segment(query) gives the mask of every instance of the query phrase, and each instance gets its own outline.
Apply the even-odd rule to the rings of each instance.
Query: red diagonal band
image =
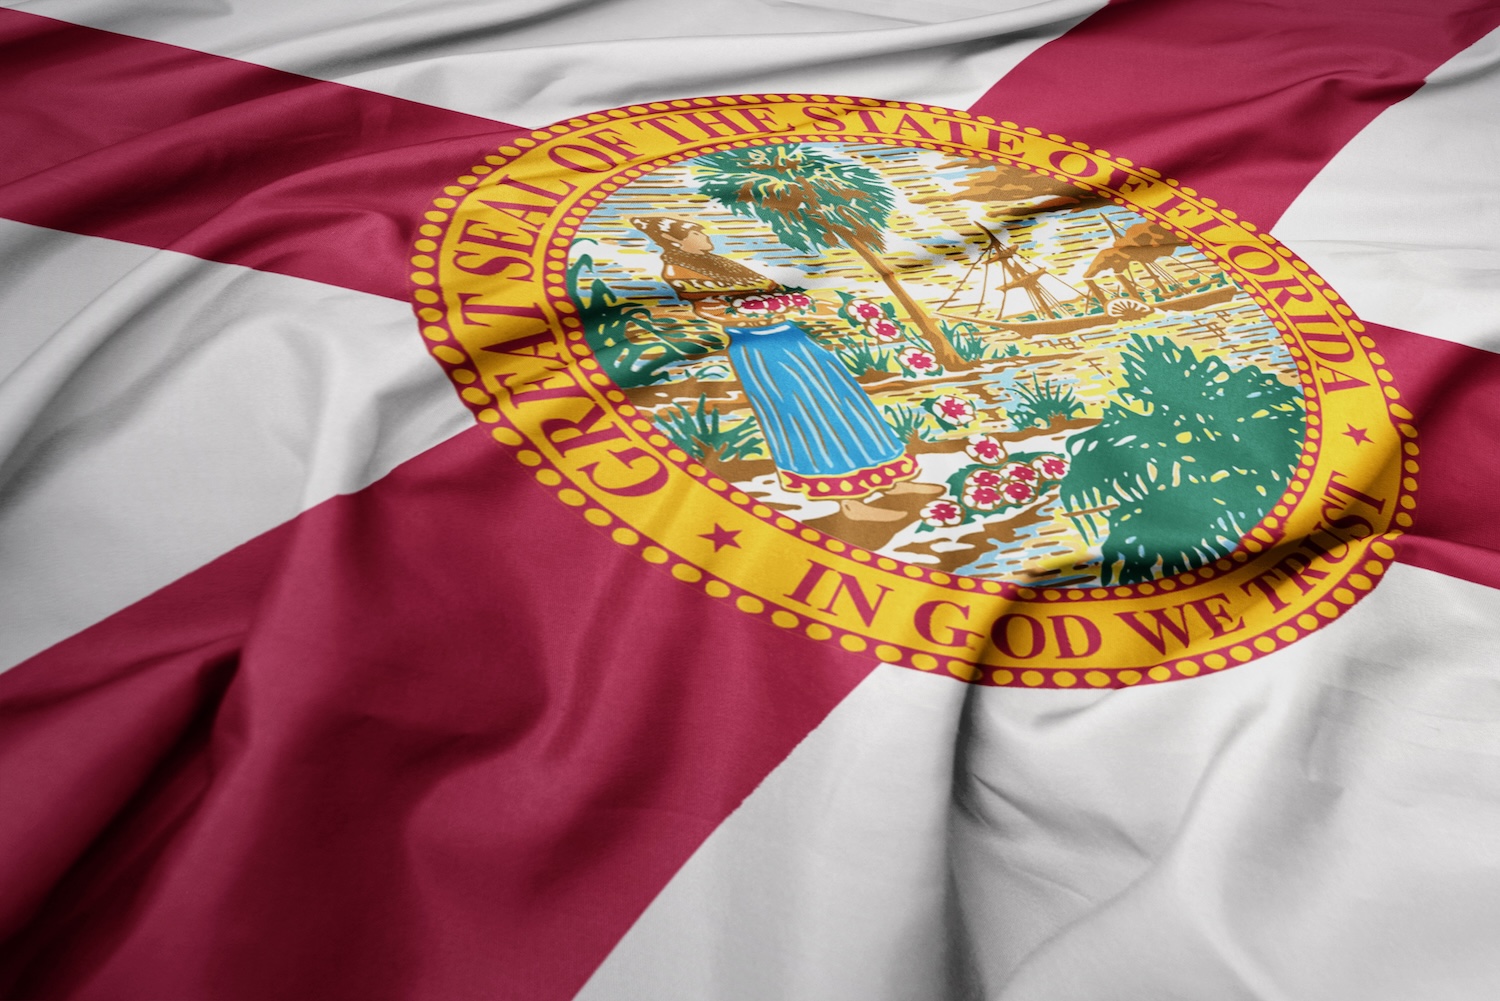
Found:
[[[988,91],[971,110],[1078,139],[1180,179],[1264,228],[1271,228],[1292,201],[1335,154],[1384,109],[1414,93],[1432,71],[1500,24],[1500,8],[1488,0],[1239,0],[1117,0],[1034,54]]]
[[[713,602],[617,545],[539,488],[476,427],[409,462],[370,489],[323,504],[2,677],[0,708],[0,908],[0,993],[7,997],[568,998],[683,861],[871,668],[870,659],[829,649]]]
[[[1500,25],[1500,7],[1485,0],[1341,0],[1258,0],[1254,3],[1189,0],[1117,0],[1022,63],[977,102],[974,110],[1078,139],[1175,176],[1267,229],[1334,155],[1383,109],[1415,92],[1434,69]],[[1488,585],[1500,587],[1500,463],[1495,420],[1481,417],[1500,408],[1500,360],[1490,353],[1383,327],[1376,335],[1421,430],[1422,471],[1417,523],[1397,555],[1401,560]]]
[[[0,165],[0,216],[40,226],[125,241],[396,298],[408,295],[406,256],[423,208],[442,184],[517,130],[502,123],[189,50],[0,8],[0,134],[8,139]]]

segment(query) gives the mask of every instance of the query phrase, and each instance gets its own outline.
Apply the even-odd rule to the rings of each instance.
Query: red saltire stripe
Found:
[[[0,983],[5,997],[567,998],[687,857],[874,665],[870,658],[815,646],[762,620],[704,601],[565,509],[475,428],[408,462],[370,489],[322,504],[8,674],[0,710],[0,865],[5,866]]]
[[[0,216],[35,225],[124,241],[395,298],[408,295],[407,252],[423,207],[442,183],[518,131],[515,126],[267,68],[8,9],[0,9],[0,134],[6,137],[5,155],[0,158]]]
[[[1333,156],[1383,110],[1416,92],[1431,72],[1500,24],[1500,9],[1490,0],[1275,0],[1206,3],[1201,0],[1116,0],[1071,30],[1049,42],[999,81],[970,110],[1081,140],[1181,180],[1267,230]]]
[[[1397,557],[1403,562],[1500,589],[1500,435],[1500,355],[1382,325],[1368,324],[1394,375],[1419,429],[1420,471],[1416,525],[1399,543]]]
[[[278,987],[326,995],[563,997],[572,993],[706,833],[867,670],[869,662],[778,634],[639,565],[537,490],[473,431],[424,455],[362,493],[322,505],[0,678],[10,739],[5,777],[2,864],[38,868],[5,920],[30,926],[3,950],[15,994],[263,996]],[[1157,77],[1154,101],[1169,102],[1210,72],[1179,25],[1177,60]],[[987,97],[1019,107],[1027,74],[1076,57],[1053,42]],[[1340,138],[1305,166],[1299,187],[1384,104],[1363,99],[1342,109]],[[1049,72],[1076,105],[1100,101],[1096,72],[1069,78],[1065,64]],[[1254,31],[1268,50],[1301,31],[1297,8],[1273,32]],[[86,841],[92,845],[51,893],[52,880]],[[1255,77],[1256,93],[1297,82]],[[1400,48],[1407,24],[1386,40]],[[1347,60],[1336,48],[1324,66]]]

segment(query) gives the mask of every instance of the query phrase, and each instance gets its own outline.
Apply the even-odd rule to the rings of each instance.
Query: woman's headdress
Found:
[[[697,222],[672,216],[631,217],[630,224],[647,235],[662,248],[661,258],[664,264],[687,270],[724,283],[728,288],[746,291],[753,290],[765,290],[777,286],[773,280],[734,260],[710,252],[688,253],[680,249],[679,242],[691,232],[704,230],[703,226]]]
[[[692,231],[700,231],[704,228],[697,223],[676,217],[663,215],[631,218],[630,222],[632,226],[645,234],[659,245],[665,248],[674,247]]]

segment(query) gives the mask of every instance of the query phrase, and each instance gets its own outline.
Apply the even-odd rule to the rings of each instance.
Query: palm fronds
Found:
[[[818,248],[840,245],[853,236],[877,251],[883,249],[883,231],[895,203],[894,190],[874,169],[800,144],[794,143],[710,153],[696,159],[693,172],[702,194],[719,202],[734,214],[766,223],[784,245],[805,253],[814,253]]]
[[[656,414],[656,422],[666,436],[685,452],[700,460],[705,458],[727,460],[749,458],[763,450],[764,441],[754,418],[747,418],[725,426],[718,411],[708,407],[706,394],[701,394],[695,407],[690,410],[681,403]]]

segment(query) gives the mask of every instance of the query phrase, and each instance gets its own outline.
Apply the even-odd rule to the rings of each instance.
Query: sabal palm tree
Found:
[[[874,169],[794,143],[711,153],[697,159],[694,170],[701,192],[737,215],[754,218],[768,225],[783,244],[808,255],[822,248],[843,245],[860,256],[881,279],[943,365],[953,370],[967,365],[925,309],[908,292],[892,268],[879,255],[884,249],[884,235],[895,200],[894,191]]]

